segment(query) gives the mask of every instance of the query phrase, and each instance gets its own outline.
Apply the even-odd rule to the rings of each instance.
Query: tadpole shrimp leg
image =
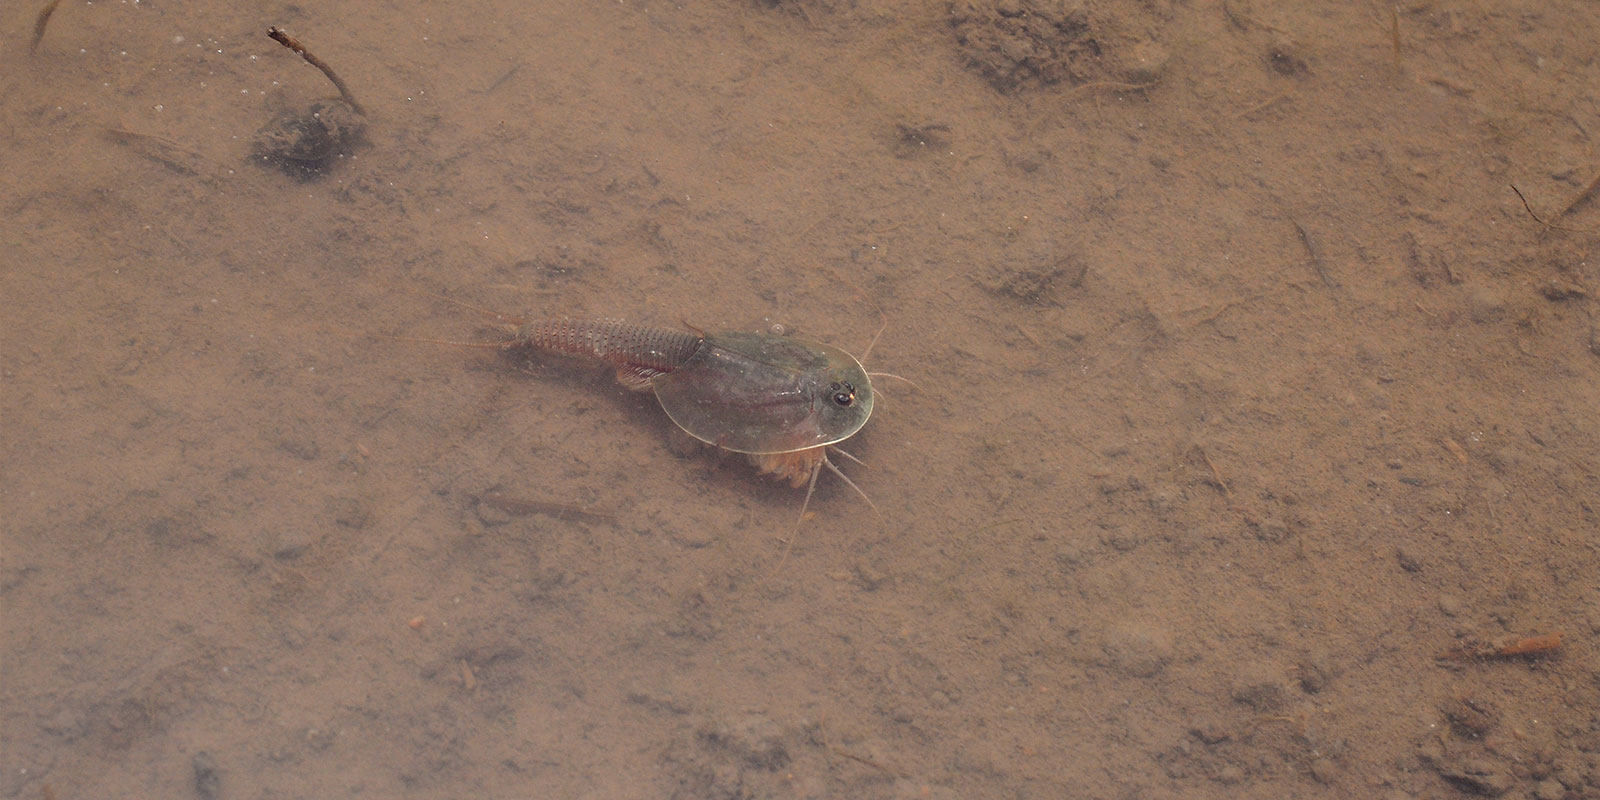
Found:
[[[808,482],[806,494],[796,523],[785,543],[785,548],[778,561],[767,575],[767,580],[777,574],[789,557],[802,526],[819,477],[824,467],[830,471],[854,491],[867,503],[874,513],[881,516],[881,512],[867,494],[832,462],[825,453],[812,472]],[[826,446],[826,450],[831,450],[864,467],[867,465],[858,458],[835,446]]]
[[[835,445],[825,447],[823,456],[812,471],[799,515],[794,528],[786,542],[784,551],[768,576],[775,575],[787,561],[802,526],[819,477],[825,467],[859,495],[878,516],[882,514],[869,496],[850,478],[838,468],[828,456],[829,450],[863,467],[868,467],[863,460]],[[878,329],[858,360],[864,363],[888,327],[888,318],[881,306],[873,301],[882,321]],[[901,376],[884,372],[867,372],[868,377],[887,377],[903,381],[920,390],[915,382]],[[883,396],[880,391],[877,396],[881,402]]]

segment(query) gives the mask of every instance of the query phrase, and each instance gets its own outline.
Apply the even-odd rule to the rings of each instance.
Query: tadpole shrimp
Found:
[[[868,372],[862,365],[888,325],[885,319],[859,360],[839,347],[771,332],[726,331],[712,332],[645,325],[611,318],[520,320],[435,294],[447,302],[495,316],[506,338],[498,342],[458,342],[424,339],[418,341],[499,349],[503,351],[526,350],[578,358],[612,367],[619,383],[631,391],[652,392],[671,421],[690,437],[721,450],[744,454],[759,472],[806,491],[799,518],[803,520],[822,470],[829,470],[877,511],[870,498],[830,459],[830,452],[857,463],[862,461],[837,446],[861,431],[875,408],[874,376],[908,380],[890,373]]]

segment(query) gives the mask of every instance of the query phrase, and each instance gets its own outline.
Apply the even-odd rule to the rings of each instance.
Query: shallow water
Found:
[[[35,8],[0,12],[0,206],[4,232],[0,490],[3,526],[0,797],[1430,797],[1499,790],[1571,798],[1600,794],[1600,549],[1599,199],[1582,195],[1600,167],[1600,7],[1578,0],[1507,11],[1484,7],[1094,2],[1074,14],[1048,4],[829,2],[371,4],[66,3],[28,55]],[[654,402],[583,366],[382,337],[486,339],[496,319],[437,297],[520,314],[602,315],[715,329],[767,319],[858,353],[888,319],[867,366],[912,377],[920,390],[890,382],[846,469],[880,509],[825,480],[782,568],[801,494],[678,438]],[[264,34],[282,24],[339,71],[368,112],[368,144],[305,181],[250,158],[254,133],[275,116],[333,94],[323,77]],[[1439,660],[1453,646],[1559,633],[1562,647],[1531,658]]]

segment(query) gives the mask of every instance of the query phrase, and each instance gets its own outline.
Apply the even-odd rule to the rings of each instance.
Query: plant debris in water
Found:
[[[311,180],[321,176],[338,160],[350,155],[365,143],[365,117],[341,98],[314,102],[304,112],[288,112],[275,118],[257,132],[254,142],[253,155],[264,163],[301,180]]]
[[[299,41],[280,28],[272,27],[267,31],[270,37],[295,53],[322,72],[340,92],[340,98],[317,101],[301,112],[289,112],[276,117],[256,133],[252,156],[300,180],[312,180],[321,176],[338,160],[350,155],[365,143],[366,120],[364,110],[345,84],[327,63],[308,51]]]

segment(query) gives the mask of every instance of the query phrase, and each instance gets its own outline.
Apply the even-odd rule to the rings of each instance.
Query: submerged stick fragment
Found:
[[[519,61],[512,66],[484,89],[481,92],[485,94],[492,92],[508,81],[511,78],[522,68],[523,63]]]
[[[1548,229],[1559,230],[1567,232],[1573,232],[1570,229],[1555,225],[1543,219],[1534,211],[1526,198],[1520,190],[1514,185],[1509,186],[1522,203],[1529,216],[1542,226]],[[1580,194],[1579,198],[1568,206],[1568,210],[1578,202],[1584,195]],[[1600,181],[1600,176],[1597,176],[1597,181]]]
[[[1199,445],[1195,445],[1193,449],[1198,454],[1210,471],[1217,487],[1221,489],[1226,497],[1231,501],[1232,497],[1231,489],[1228,484],[1224,479],[1220,471],[1206,452],[1204,448]]]
[[[1554,633],[1545,635],[1489,641],[1471,638],[1459,642],[1457,646],[1437,656],[1439,660],[1481,660],[1504,659],[1515,657],[1535,657],[1553,654],[1562,648],[1564,633]]]
[[[1291,220],[1299,236],[1301,243],[1310,256],[1313,269],[1322,282],[1329,288],[1336,289],[1339,285],[1329,274],[1321,258],[1320,253],[1310,233],[1297,221]]]
[[[1398,7],[1391,5],[1390,9],[1391,33],[1394,65],[1396,73],[1399,74],[1403,72],[1401,49],[1400,25],[1398,15]]]
[[[59,4],[62,0],[51,0],[41,11],[36,18],[33,35],[29,49],[30,55],[34,53],[41,41],[48,23]]]
[[[1530,655],[1549,652],[1561,648],[1563,641],[1563,634],[1557,633],[1524,638],[1504,645],[1494,652],[1494,656],[1503,657],[1523,655]]]
[[[273,26],[268,29],[269,37],[302,57],[308,63],[320,70],[337,88],[342,98],[352,109],[364,115],[364,109],[355,99],[347,86],[337,75],[328,64],[310,52],[296,39],[280,28]]]

